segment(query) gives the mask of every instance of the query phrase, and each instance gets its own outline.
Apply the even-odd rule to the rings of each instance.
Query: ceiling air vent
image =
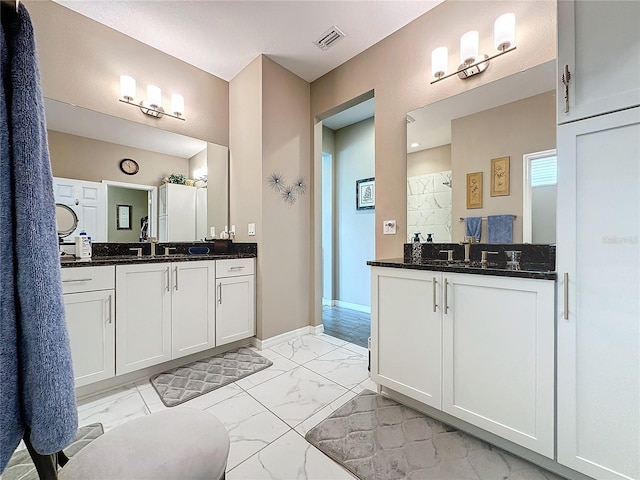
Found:
[[[415,120],[411,115],[408,114],[406,115],[407,119],[406,117],[407,124],[414,123],[415,121]]]
[[[338,27],[334,25],[321,35],[319,39],[313,42],[318,47],[323,50],[327,50],[335,43],[342,38],[346,36]]]

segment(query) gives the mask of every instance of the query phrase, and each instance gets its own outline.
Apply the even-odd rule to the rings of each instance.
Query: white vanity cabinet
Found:
[[[640,248],[639,244],[640,230],[640,107],[560,126],[558,130],[558,219],[557,253],[559,278],[558,293],[558,462],[594,478],[612,480],[640,479]]]
[[[244,259],[216,260],[216,346],[251,337],[255,334],[256,325],[255,316],[255,259],[251,258]]]
[[[119,375],[214,347],[215,312],[213,308],[215,268],[215,261],[194,261],[190,262],[156,263],[116,266],[117,319],[116,350],[116,373]]]
[[[558,108],[557,117],[560,124],[590,117],[640,104],[640,2],[636,1],[561,0],[557,2],[558,21],[558,81],[557,94]],[[561,80],[566,68],[571,72],[568,89],[569,99],[568,112],[565,103],[565,86]]]
[[[115,309],[114,292],[115,282],[113,265],[101,267],[88,267],[66,268],[61,271],[63,296],[67,326],[69,334],[76,388],[115,376]]]
[[[372,349],[371,376],[374,381],[436,408],[441,409],[442,355],[442,315],[440,305],[442,278],[442,273],[376,267],[372,267],[372,291],[371,314]]]
[[[550,458],[554,458],[554,417],[555,285],[553,281],[543,280],[453,273],[444,275],[443,322],[443,393],[442,410],[459,418]]]
[[[382,267],[372,267],[372,355],[371,376],[375,382],[548,457],[554,458],[554,328],[555,282],[548,280],[490,276]]]

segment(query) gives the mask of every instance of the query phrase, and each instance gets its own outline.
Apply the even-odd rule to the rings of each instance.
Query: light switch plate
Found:
[[[383,234],[391,234],[395,235],[396,233],[396,221],[394,220],[387,220],[383,221]]]
[[[249,223],[248,226],[248,235],[251,236],[255,236],[255,234],[256,228],[255,223]]]

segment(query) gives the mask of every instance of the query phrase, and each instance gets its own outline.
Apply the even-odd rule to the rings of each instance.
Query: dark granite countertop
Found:
[[[195,261],[249,258],[255,258],[257,254],[247,253],[212,253],[204,255],[192,254],[173,254],[166,256],[162,255],[138,257],[134,255],[128,255],[100,256],[83,259],[76,259],[72,256],[65,256],[61,257],[61,268],[76,267],[101,266],[120,265],[144,264],[153,263]]]
[[[548,280],[556,280],[557,272],[548,270],[548,265],[531,263],[522,263],[519,270],[512,270],[507,268],[505,264],[488,263],[486,267],[482,267],[479,262],[475,261],[467,263],[461,261],[449,262],[442,260],[425,259],[423,260],[405,260],[402,258],[368,261],[367,265],[379,267],[385,267],[435,271],[461,273],[495,276],[524,278]]]

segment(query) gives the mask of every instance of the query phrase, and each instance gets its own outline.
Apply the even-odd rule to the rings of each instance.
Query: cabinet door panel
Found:
[[[238,340],[247,338],[255,335],[255,276],[251,275],[241,276],[217,279],[216,308],[216,347]]]
[[[113,377],[115,373],[115,335],[114,290],[101,291],[69,294],[64,294],[64,300],[66,320],[69,333],[75,381],[76,388],[101,380]]]
[[[595,478],[620,479],[639,479],[640,475],[640,261],[640,216],[640,108],[629,110],[561,126],[558,131],[558,218],[564,219],[558,226],[558,269],[561,281],[559,290],[563,295],[558,304],[558,462]]]
[[[436,408],[441,408],[441,348],[442,323],[440,306],[439,273],[372,268],[372,355],[371,376],[374,381]],[[434,298],[434,281],[436,289],[436,298]],[[438,305],[434,313],[434,302]]]
[[[639,105],[640,101],[640,12],[640,1],[613,1],[563,0],[557,2],[558,14],[558,123],[564,123]],[[565,90],[561,78],[566,64],[572,74],[569,85],[569,95],[570,101],[569,112],[565,112]]]
[[[172,357],[176,358],[214,347],[214,328],[215,322],[214,295],[215,261],[197,261],[197,262],[172,263],[173,284],[172,289]]]
[[[448,283],[448,312],[443,318],[443,410],[455,416],[551,458],[554,454],[554,285],[549,281],[447,274],[443,277]]]
[[[116,342],[116,374],[122,374],[160,363],[171,359],[171,301],[170,264],[165,263],[160,264],[116,266],[116,293],[117,297],[116,314],[117,321]]]

